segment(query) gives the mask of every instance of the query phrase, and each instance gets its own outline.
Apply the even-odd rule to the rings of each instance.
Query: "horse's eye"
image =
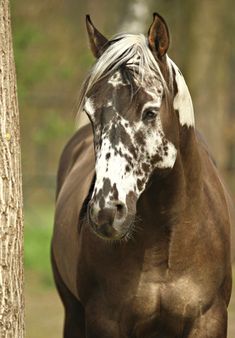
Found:
[[[143,112],[142,120],[145,121],[152,121],[156,118],[157,112],[159,110],[157,110],[148,109]]]

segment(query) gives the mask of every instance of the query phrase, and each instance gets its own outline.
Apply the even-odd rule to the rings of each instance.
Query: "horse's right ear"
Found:
[[[86,15],[86,25],[89,38],[90,45],[93,55],[97,58],[99,58],[104,51],[108,46],[109,45],[109,41],[96,29],[91,20],[89,15]]]
[[[158,13],[154,13],[153,16],[153,21],[149,29],[148,36],[148,40],[150,49],[155,53],[159,59],[162,59],[165,55],[169,47],[170,38],[169,33],[168,27],[165,21]]]

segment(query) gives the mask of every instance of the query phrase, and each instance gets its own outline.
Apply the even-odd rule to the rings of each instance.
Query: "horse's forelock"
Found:
[[[147,40],[145,36],[141,34],[119,34],[110,40],[110,45],[97,61],[91,70],[82,87],[79,101],[78,116],[83,109],[84,99],[91,88],[100,80],[119,68],[124,65],[131,69],[133,73],[139,76],[140,82],[144,83],[145,74],[150,74],[154,72],[161,82],[166,90],[168,91],[168,87],[160,68],[157,62],[148,46]]]

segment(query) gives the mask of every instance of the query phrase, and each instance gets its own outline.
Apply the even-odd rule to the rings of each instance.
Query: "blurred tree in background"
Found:
[[[235,41],[235,0],[98,0],[23,0],[11,0],[14,46],[18,83],[20,111],[21,117],[23,180],[26,224],[25,241],[25,256],[26,268],[35,269],[43,276],[43,280],[50,283],[49,243],[52,225],[55,179],[59,156],[65,143],[75,130],[75,117],[77,109],[77,100],[80,86],[94,60],[89,50],[85,28],[85,15],[90,14],[93,21],[99,30],[108,37],[122,31],[146,33],[152,20],[152,13],[157,11],[165,18],[170,28],[172,42],[169,54],[182,71],[191,92],[195,110],[196,125],[204,134],[213,155],[226,178],[231,191],[235,194],[235,180],[234,176],[235,164]],[[29,333],[29,338],[56,337],[55,333],[42,334],[42,327],[33,328]],[[235,329],[231,338],[235,336]],[[34,321],[38,323],[38,318]]]

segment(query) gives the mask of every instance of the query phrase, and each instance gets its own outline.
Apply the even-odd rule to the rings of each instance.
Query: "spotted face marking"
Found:
[[[97,208],[108,208],[112,201],[120,201],[128,206],[128,213],[135,213],[136,201],[145,188],[150,176],[155,169],[173,168],[177,154],[176,148],[172,142],[168,140],[164,132],[161,117],[164,109],[163,104],[164,89],[158,77],[153,74],[148,75],[144,83],[142,83],[142,78],[133,72],[134,89],[132,84],[127,85],[125,82],[125,75],[120,71],[116,71],[108,80],[105,85],[110,86],[109,90],[110,96],[103,97],[102,92],[97,89],[95,91],[95,96],[91,95],[85,102],[85,109],[90,118],[93,122],[94,126],[95,151],[96,155],[96,180],[92,198]],[[132,72],[133,69],[130,64],[127,72]],[[131,99],[133,90],[135,93]],[[117,99],[123,103],[117,103]],[[128,198],[131,194],[132,198]]]

